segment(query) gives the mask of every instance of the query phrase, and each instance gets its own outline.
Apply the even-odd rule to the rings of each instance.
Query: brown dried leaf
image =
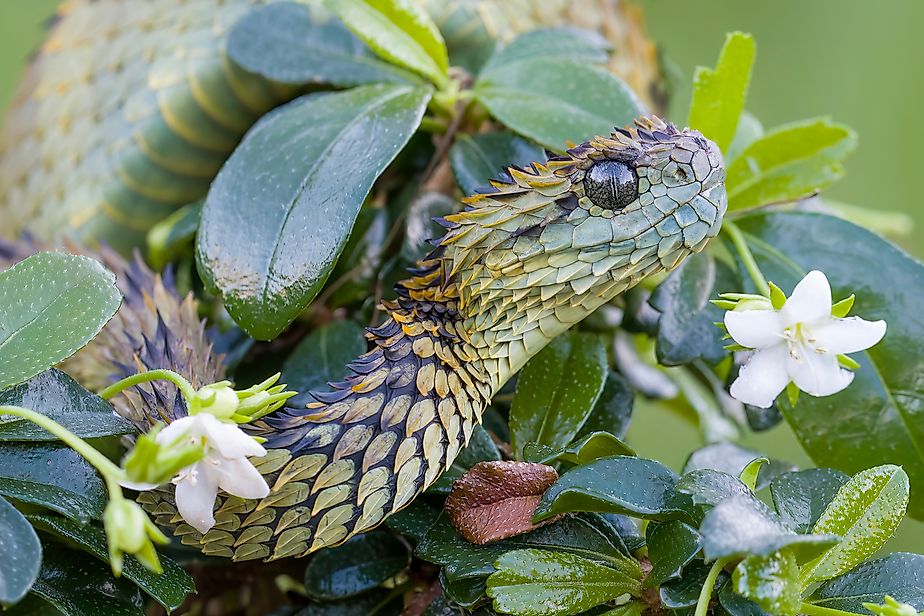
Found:
[[[555,519],[551,519],[536,525],[531,523],[531,517],[543,493],[559,478],[554,468],[543,464],[508,461],[479,462],[454,483],[445,504],[445,509],[456,530],[471,543],[483,545],[528,532]]]

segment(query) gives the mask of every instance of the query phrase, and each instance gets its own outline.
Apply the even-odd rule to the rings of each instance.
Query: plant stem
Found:
[[[798,613],[808,616],[851,616],[852,613],[844,611],[803,602]]]
[[[709,572],[700,593],[695,611],[694,616],[706,616],[715,584],[719,575],[724,568],[731,560],[730,558],[716,560]]]
[[[739,255],[747,271],[760,294],[770,298],[770,288],[755,259],[739,227],[733,222],[727,220],[722,224],[722,229],[728,236]]]
[[[110,399],[117,394],[126,389],[141,383],[150,382],[156,380],[166,380],[177,386],[180,390],[188,404],[196,395],[196,391],[186,379],[177,373],[169,370],[159,369],[140,373],[127,377],[108,386],[99,393],[99,396],[106,400]]]

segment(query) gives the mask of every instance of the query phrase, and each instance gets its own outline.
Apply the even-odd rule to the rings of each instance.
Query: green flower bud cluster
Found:
[[[908,604],[900,602],[890,596],[886,595],[883,604],[864,603],[862,606],[877,616],[918,616],[918,612],[914,607]]]
[[[104,512],[103,521],[108,543],[110,561],[113,572],[116,576],[120,576],[123,565],[123,557],[126,553],[134,555],[145,567],[154,572],[161,573],[162,569],[154,544],[166,545],[170,540],[153,523],[148,516],[138,504],[119,496],[110,500]]]
[[[233,390],[231,382],[223,381],[207,385],[196,391],[194,396],[187,401],[190,415],[207,412],[221,419],[233,421],[237,423],[246,423],[267,415],[284,405],[285,401],[297,393],[286,390],[286,384],[276,384],[281,375],[277,373],[264,381],[241,391]]]

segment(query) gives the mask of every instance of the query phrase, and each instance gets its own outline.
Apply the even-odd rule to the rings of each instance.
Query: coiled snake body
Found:
[[[723,165],[716,146],[695,131],[681,130],[654,117],[637,120],[637,126],[593,139],[548,162],[508,170],[491,188],[466,199],[467,209],[444,220],[447,231],[436,248],[398,287],[398,300],[386,304],[386,323],[368,331],[370,350],[348,366],[350,375],[327,391],[313,392],[313,402],[283,409],[259,421],[252,429],[267,440],[268,456],[254,460],[273,490],[260,502],[221,495],[216,508],[216,525],[202,536],[178,516],[169,487],[138,496],[159,523],[208,554],[242,560],[303,555],[375,527],[434,482],[466,444],[494,393],[549,341],[643,278],[674,267],[717,234],[726,206]],[[81,171],[73,193],[48,178],[60,172],[55,161],[41,163],[46,142],[13,121],[5,165],[6,202],[0,209],[10,212],[19,198],[17,220],[51,240],[69,215],[83,237],[120,238],[135,246],[150,220],[201,193],[242,131],[265,109],[288,95],[284,88],[259,79],[240,89],[242,81],[257,79],[240,73],[210,53],[212,71],[199,71],[189,87],[158,89],[181,71],[136,92],[149,120],[134,125],[124,117],[134,108],[124,102],[112,122],[121,127],[80,148],[72,131],[64,135]],[[135,349],[135,364],[181,330],[202,338],[202,330],[188,305],[168,328],[160,317],[167,293],[161,285],[150,300],[126,303],[149,308],[155,316],[141,319],[150,348]],[[209,136],[192,130],[222,86],[239,93],[240,115],[223,115],[228,134],[223,139],[214,113],[201,128],[217,128]],[[204,49],[220,47],[212,29],[188,35]],[[61,199],[63,211],[42,208],[35,194]],[[174,401],[155,392],[149,404],[172,405]],[[8,162],[32,158],[38,169]],[[131,156],[106,156],[104,151],[120,148]],[[22,108],[42,119],[41,105]],[[108,356],[111,365],[132,365],[131,358],[118,362]],[[218,80],[207,86],[201,79],[210,74]],[[191,54],[176,65],[187,70]],[[123,230],[135,224],[135,236]]]

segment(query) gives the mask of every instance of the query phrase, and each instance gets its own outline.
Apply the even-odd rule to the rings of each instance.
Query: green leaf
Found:
[[[650,524],[647,536],[648,552],[652,567],[650,572],[644,581],[644,588],[651,588],[662,585],[666,581],[679,578],[685,568],[695,557],[701,549],[701,536],[696,529],[680,521],[676,520],[658,524]]]
[[[602,392],[608,370],[605,345],[600,335],[586,333],[570,332],[554,339],[545,349],[529,360],[520,373],[510,411],[511,444],[519,460],[524,443],[531,441],[555,447],[565,446],[575,437],[589,415]]]
[[[479,462],[500,460],[501,456],[493,440],[486,430],[480,425],[476,425],[473,429],[468,445],[462,450],[452,464],[428,490],[428,493],[443,494],[448,494],[452,486],[453,481],[460,478],[467,471]]]
[[[495,565],[498,570],[489,576],[487,584],[487,593],[494,601],[494,610],[526,616],[552,616],[576,614],[627,593],[636,596],[641,593],[638,580],[623,572],[570,553],[531,549],[510,551],[499,558]]]
[[[538,522],[562,513],[574,511],[592,511],[624,514],[642,518],[659,520],[682,519],[692,521],[689,511],[691,503],[688,497],[675,495],[675,489],[678,478],[675,473],[659,462],[639,458],[618,456],[597,460],[566,472],[544,495],[534,513],[533,522]]]
[[[909,482],[907,474],[898,466],[882,465],[859,473],[851,478],[838,492],[825,509],[813,528],[815,534],[834,534],[842,536],[842,541],[804,567],[802,572],[804,584],[828,579],[841,575],[877,552],[894,533],[904,516],[909,497]]]
[[[87,559],[82,552],[69,549],[57,543],[45,544],[44,556],[40,575],[31,591],[52,605],[65,616],[141,616],[144,612],[143,598],[137,587],[128,579],[114,578],[108,566],[95,559]]]
[[[531,457],[523,455],[528,461],[549,464],[558,461],[567,462],[571,464],[580,465],[586,464],[602,458],[619,455],[628,456],[636,456],[635,451],[621,440],[606,432],[595,432],[582,437],[567,447],[541,452],[545,455]],[[524,455],[530,447],[536,443],[527,443],[524,449]]]
[[[425,498],[416,498],[410,505],[385,519],[385,526],[399,533],[416,545],[421,541],[436,521],[443,508],[440,500],[438,505]]]
[[[656,351],[658,360],[661,364],[671,366],[686,364],[700,358],[712,364],[716,364],[727,356],[723,339],[724,332],[714,324],[722,320],[724,312],[709,301],[724,293],[734,291],[741,286],[735,272],[723,262],[716,261],[711,254],[705,252],[689,256],[652,294],[649,302],[659,313]]]
[[[136,431],[129,422],[114,414],[112,406],[101,398],[83,388],[65,373],[53,368],[27,381],[0,393],[0,405],[18,406],[36,411],[52,419],[81,438],[90,438],[130,434]],[[58,438],[29,421],[4,416],[0,426],[0,441],[54,441]]]
[[[106,502],[103,483],[92,466],[73,450],[61,444],[0,443],[0,493],[15,499],[44,506],[82,522],[91,519],[100,519]]]
[[[733,140],[746,99],[753,64],[756,52],[756,45],[752,36],[741,32],[728,33],[715,68],[699,67],[694,76],[693,94],[688,123],[690,127],[700,130],[705,136],[712,140],[725,152]]]
[[[698,601],[699,595],[711,568],[700,559],[696,559],[683,569],[682,574],[679,579],[669,580],[662,584],[659,590],[659,597],[663,606],[668,609],[675,610],[681,610],[694,607]],[[723,570],[719,575],[715,587],[720,588],[728,581],[729,575]]]
[[[755,213],[738,219],[762,272],[785,289],[791,289],[809,270],[824,270],[832,286],[834,297],[857,296],[853,312],[869,320],[883,319],[889,324],[885,339],[868,351],[851,356],[862,365],[850,386],[840,393],[822,399],[803,395],[795,408],[781,400],[779,408],[817,466],[835,468],[852,474],[874,465],[890,463],[902,466],[909,476],[913,487],[909,512],[915,517],[924,519],[924,398],[921,394],[920,376],[924,371],[924,313],[919,309],[924,303],[924,267],[883,238],[839,218],[818,214],[789,212]]]
[[[496,119],[511,129],[553,151],[561,152],[572,142],[580,143],[597,135],[609,135],[614,127],[631,123],[633,119],[644,112],[642,105],[628,87],[608,71],[579,60],[536,58],[496,66],[493,70],[483,72],[474,86],[474,95]]]
[[[213,182],[204,207],[198,242],[199,268],[207,284],[221,295],[229,312],[247,333],[259,339],[273,339],[309,304],[322,287],[347,242],[358,211],[376,178],[380,175],[415,132],[430,97],[429,89],[390,85],[372,85],[336,93],[315,94],[302,97],[264,116],[248,133]],[[306,229],[311,231],[311,242],[305,242]]]
[[[171,261],[192,253],[191,248],[194,244],[195,237],[199,227],[203,202],[200,200],[191,204],[181,207],[166,218],[152,226],[148,232],[146,240],[148,261],[155,270],[161,270]]]
[[[403,601],[403,594],[393,589],[377,589],[359,596],[339,601],[319,603],[313,603],[302,610],[296,612],[291,616],[355,616],[359,614],[373,616],[400,616],[404,608]],[[280,610],[279,616],[286,616],[292,613]]]
[[[684,474],[677,483],[676,490],[680,493],[690,495],[694,504],[699,506],[714,507],[727,498],[737,495],[753,496],[751,490],[739,479],[726,473],[710,469],[698,469]]]
[[[728,148],[724,153],[726,165],[737,158],[752,142],[761,137],[764,133],[764,128],[760,121],[752,114],[747,111],[743,111],[739,119],[735,136]]]
[[[459,203],[457,199],[435,191],[420,191],[411,201],[407,209],[406,220],[404,227],[404,240],[402,244],[401,256],[409,263],[415,263],[419,260],[424,259],[434,248],[430,240],[441,238],[446,230],[434,221],[450,214],[457,213],[459,209]],[[463,138],[469,137],[464,134],[457,137],[456,145]],[[368,295],[368,287],[363,291]]]
[[[788,549],[765,556],[751,556],[739,563],[733,573],[732,582],[737,593],[752,601],[771,614],[782,616],[796,616],[801,606],[801,588],[799,580],[799,568],[794,555]]]
[[[885,595],[889,595],[899,601],[910,604],[918,611],[924,610],[924,556],[918,554],[902,553],[894,553],[882,558],[868,561],[840,576],[823,583],[814,591],[809,599],[810,603],[821,607],[868,615],[862,604],[866,602],[881,603]]]
[[[303,393],[320,390],[329,382],[342,380],[347,374],[345,366],[367,350],[367,346],[362,327],[354,321],[345,320],[331,323],[320,327],[303,339],[283,364],[281,381],[287,383],[289,389]]]
[[[318,552],[311,560],[305,570],[305,588],[311,598],[324,601],[336,600],[354,596],[377,587],[387,580],[407,568],[410,562],[410,555],[405,544],[394,536],[386,532],[377,531],[357,536],[337,547]]]
[[[501,67],[524,61],[530,61],[541,58],[554,59],[567,58],[589,63],[604,64],[612,47],[607,39],[595,31],[569,27],[539,29],[522,34],[494,53],[482,69],[482,75]]]
[[[227,53],[232,60],[248,71],[277,82],[299,85],[313,83],[323,83],[338,86],[351,86],[375,83],[420,83],[416,76],[377,58],[367,46],[340,22],[320,14],[316,8],[293,2],[280,2],[255,8],[235,23],[227,39]]]
[[[777,128],[751,143],[727,168],[726,186],[728,193],[729,210],[737,210],[775,203],[791,201],[808,196],[841,178],[844,173],[842,162],[856,148],[856,134],[848,127],[834,123],[824,117],[786,125]]]
[[[711,444],[694,451],[687,460],[684,466],[684,473],[700,469],[711,469],[721,471],[738,478],[746,467],[754,460],[765,457],[761,453],[745,448],[733,443],[724,442]],[[762,466],[758,475],[756,489],[759,490],[768,485],[773,478],[784,473],[795,469],[790,463],[777,460],[771,460],[770,464]]]
[[[792,549],[802,563],[838,542],[838,537],[830,535],[798,535],[784,525],[777,515],[761,502],[749,495],[736,495],[722,501],[707,514],[700,526],[703,542],[704,555],[708,561],[724,558],[757,555],[767,556],[787,547]]]
[[[36,533],[20,512],[4,499],[0,498],[0,604],[9,605],[17,602],[25,596],[37,578],[42,560],[42,550]]]
[[[349,29],[373,49],[378,55],[392,63],[408,68],[429,79],[438,86],[442,86],[447,82],[448,57],[445,44],[439,31],[422,8],[412,0],[324,0],[324,6],[340,18]]]
[[[754,491],[757,489],[758,474],[765,464],[769,464],[769,458],[758,458],[753,460],[743,469],[739,475],[739,479],[747,486],[749,490]]]
[[[579,431],[578,438],[597,432],[607,432],[622,440],[625,436],[633,413],[635,397],[635,391],[624,377],[617,372],[610,370],[607,375],[602,392],[589,416]]]
[[[490,180],[498,177],[509,166],[527,166],[534,162],[544,163],[547,157],[541,148],[514,134],[506,131],[470,135],[464,132],[458,136],[452,146],[449,153],[450,162],[457,182],[464,194],[469,195],[474,194],[480,188],[488,187]]]
[[[121,294],[115,286],[115,276],[96,261],[87,257],[45,252],[31,256],[5,271],[0,271],[0,390],[24,381],[62,361],[87,344],[115,314],[121,304]]]
[[[134,556],[125,555],[122,575],[136,584],[169,612],[178,608],[189,594],[197,591],[193,579],[182,567],[172,560],[160,554],[160,559],[163,569],[163,574],[153,573],[142,565]],[[53,534],[75,544],[105,563],[109,563],[106,534],[101,527],[91,524],[85,525],[55,516],[43,515],[30,515],[29,520],[37,529]]]
[[[730,616],[776,616],[765,611],[756,603],[742,596],[734,591],[734,584],[728,583],[720,589],[718,596],[721,606]]]
[[[797,532],[810,532],[826,507],[833,499],[842,486],[849,481],[850,476],[833,469],[809,469],[801,471],[786,473],[774,479],[769,486],[776,510],[785,524]]]

